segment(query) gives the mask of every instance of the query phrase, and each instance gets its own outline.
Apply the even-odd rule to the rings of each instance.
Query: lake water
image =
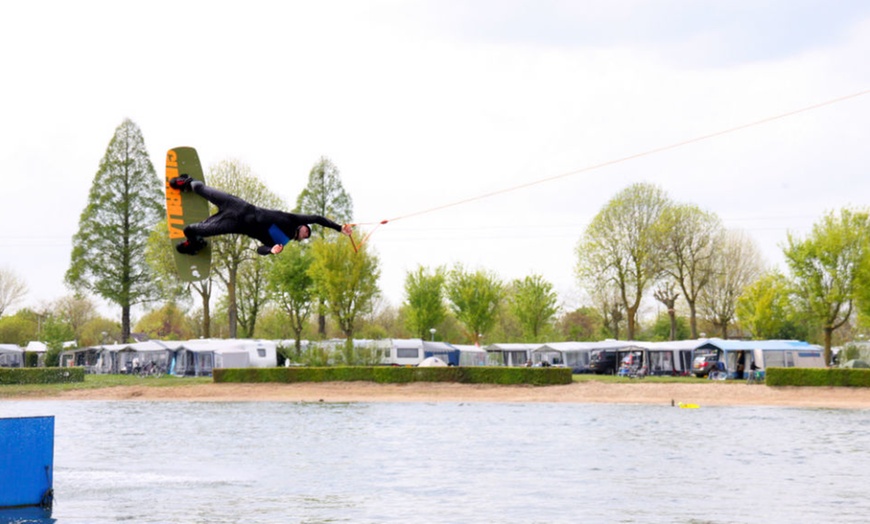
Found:
[[[52,523],[226,523],[249,522],[330,523],[446,522],[451,523],[660,522],[705,523],[780,522],[867,522],[870,518],[870,411],[743,407],[703,407],[699,409],[626,405],[472,403],[205,403],[201,402],[1,401],[0,416],[56,416],[55,505]]]

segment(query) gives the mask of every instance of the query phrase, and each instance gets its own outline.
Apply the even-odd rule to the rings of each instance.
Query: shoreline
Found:
[[[0,402],[20,400],[26,401],[79,400],[235,402],[421,402],[426,403],[451,402],[542,403],[548,402],[569,403],[592,403],[670,405],[682,402],[706,406],[767,406],[840,409],[870,409],[870,389],[837,387],[772,387],[739,383],[680,384],[643,382],[611,383],[589,381],[560,386],[510,386],[443,383],[381,384],[366,382],[221,384],[200,384],[157,387],[142,385],[70,390],[48,395],[38,392],[0,398]]]

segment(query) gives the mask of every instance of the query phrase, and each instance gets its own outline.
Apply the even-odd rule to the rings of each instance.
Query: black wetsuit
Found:
[[[184,227],[184,234],[191,241],[198,242],[205,237],[227,234],[242,234],[258,240],[263,244],[256,249],[260,255],[269,255],[273,246],[277,244],[285,245],[296,237],[297,229],[303,225],[317,224],[341,232],[342,226],[322,216],[294,214],[255,206],[237,197],[208,186],[199,181],[193,181],[190,186],[193,191],[218,207],[218,212],[204,221]]]

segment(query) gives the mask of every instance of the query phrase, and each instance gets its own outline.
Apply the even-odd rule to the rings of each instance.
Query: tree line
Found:
[[[433,339],[475,343],[616,338],[659,340],[699,337],[701,333],[758,338],[796,338],[824,343],[828,360],[836,331],[845,326],[851,331],[860,326],[869,309],[870,233],[867,210],[845,209],[827,214],[805,238],[789,234],[784,252],[789,274],[767,268],[749,235],[724,228],[720,217],[695,205],[673,201],[660,187],[640,182],[620,191],[598,212],[577,242],[575,265],[578,284],[588,295],[588,305],[565,312],[552,285],[540,274],[505,282],[490,270],[420,266],[406,275],[404,300],[398,308],[384,305],[378,288],[379,258],[366,243],[358,252],[338,235],[323,235],[315,228],[309,243],[290,243],[280,256],[258,257],[253,240],[237,234],[211,238],[214,270],[207,280],[187,284],[177,279],[165,220],[163,182],[151,163],[140,128],[128,118],[116,129],[98,168],[80,219],[65,279],[72,293],[39,311],[26,309],[2,318],[3,311],[23,297],[27,287],[8,268],[0,272],[0,340],[14,343],[26,336],[52,341],[77,339],[82,346],[129,339],[133,330],[164,338],[204,337],[323,338],[337,334],[349,340],[356,336]],[[327,216],[339,222],[353,222],[353,200],[343,187],[339,169],[324,156],[310,169],[307,186],[298,196],[293,212]],[[286,210],[290,207],[241,162],[227,159],[208,168],[207,183],[259,206]],[[98,296],[121,308],[120,323],[98,317],[89,296]],[[142,304],[148,311],[131,327],[131,307]],[[644,314],[652,302],[661,304],[662,313],[652,318]]]

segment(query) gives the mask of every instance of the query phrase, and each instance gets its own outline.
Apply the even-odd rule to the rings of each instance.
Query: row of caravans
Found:
[[[481,365],[520,366],[553,366],[568,367],[577,373],[595,372],[655,375],[706,375],[712,370],[721,370],[720,375],[730,378],[746,378],[748,370],[757,370],[761,375],[766,367],[824,367],[823,348],[805,342],[784,340],[746,341],[711,338],[705,339],[659,342],[606,340],[595,342],[562,342],[538,344],[506,343],[481,347],[411,339],[354,340],[355,347],[378,351],[378,361],[387,365],[417,365],[426,358],[437,357],[450,365],[470,366]],[[335,348],[344,343],[343,339],[315,343]],[[610,363],[609,368],[601,363]]]
[[[608,340],[596,342],[563,342],[539,344],[493,344],[484,348],[415,339],[354,340],[355,347],[377,352],[378,361],[386,365],[417,365],[429,357],[437,357],[449,365],[468,366],[502,365],[507,366],[568,366],[575,372],[642,373],[652,375],[705,375],[715,368],[730,378],[743,378],[750,369],[762,372],[766,367],[825,367],[822,347],[798,341],[780,340],[752,341],[714,339],[650,342]],[[294,347],[293,341],[198,339],[186,341],[151,341],[127,344],[101,345],[61,352],[61,366],[83,366],[91,373],[139,373],[152,371],[183,376],[209,376],[214,368],[247,367],[269,367],[277,365],[277,349]],[[0,345],[0,366],[17,367],[23,365],[23,349],[9,345]],[[314,345],[335,349],[344,343],[343,339],[312,343],[302,342],[303,351]]]
[[[490,352],[500,352],[506,365],[537,365],[570,367],[575,372],[601,372],[655,375],[693,375],[704,376],[715,370],[730,379],[747,378],[750,370],[762,375],[767,367],[799,367],[818,368],[825,367],[823,348],[803,341],[785,340],[746,341],[744,340],[706,339],[659,342],[625,341],[610,340],[598,342],[566,342],[535,345],[515,344],[496,344],[485,348]],[[609,362],[610,366],[599,367],[600,362]]]
[[[477,346],[428,341],[420,339],[398,339],[364,340],[356,339],[352,342],[357,350],[365,349],[372,352],[376,352],[378,361],[385,365],[414,366],[418,365],[427,358],[436,357],[448,365],[457,366],[475,366],[498,365],[487,351]],[[302,352],[315,345],[333,351],[346,344],[342,338],[314,342],[302,341]],[[294,347],[294,340],[279,341],[279,347],[290,348]]]
[[[185,341],[161,341],[155,340],[125,344],[101,345],[61,352],[60,363],[61,367],[82,366],[90,373],[105,374],[167,374],[181,376],[209,376],[215,368],[272,367],[277,365],[277,345],[274,341],[243,339],[197,339]]]

